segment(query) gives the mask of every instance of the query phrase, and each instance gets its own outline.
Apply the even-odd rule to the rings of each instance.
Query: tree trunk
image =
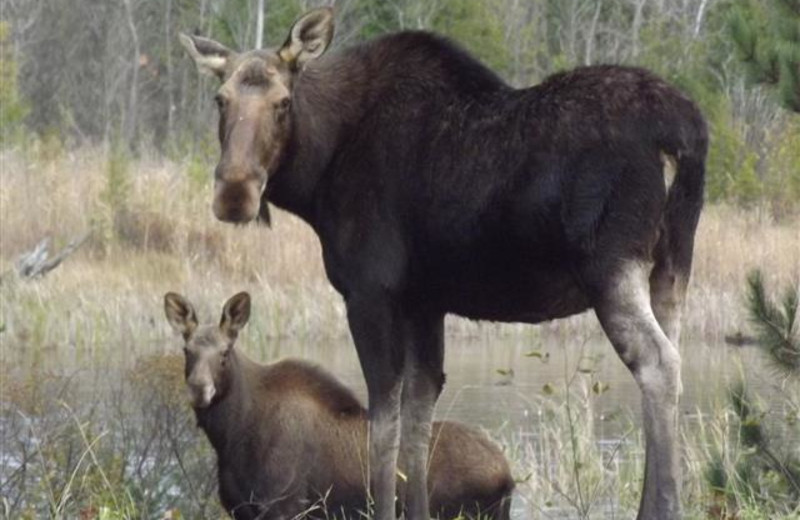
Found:
[[[265,7],[264,4],[264,0],[258,0],[257,5],[256,22],[255,49],[261,49],[263,46],[264,18],[265,14],[264,11]]]
[[[174,37],[172,33],[172,0],[166,0],[165,27],[166,72],[167,80],[166,91],[167,89],[167,126],[166,130],[167,140],[173,137],[174,116],[175,108],[173,86],[172,46],[172,38]]]
[[[131,34],[133,42],[133,58],[132,62],[133,70],[131,81],[128,103],[127,114],[125,121],[123,136],[128,146],[132,145],[135,137],[137,126],[138,98],[138,89],[140,49],[140,45],[137,28],[135,24],[131,0],[123,0],[127,21]]]

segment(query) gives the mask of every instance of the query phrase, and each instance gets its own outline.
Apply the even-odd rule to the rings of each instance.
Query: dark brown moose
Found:
[[[250,297],[246,292],[235,295],[225,304],[219,325],[199,326],[193,306],[180,295],[169,293],[165,295],[165,311],[169,322],[185,339],[185,375],[199,426],[203,429],[217,454],[220,499],[225,509],[235,519],[361,518],[366,505],[367,467],[367,412],[352,392],[322,368],[301,360],[289,359],[265,365],[250,360],[234,346],[239,331],[247,322],[250,312]],[[429,489],[431,513],[442,518],[453,518],[461,514],[483,518],[508,519],[513,482],[508,465],[500,450],[482,434],[458,423],[434,422],[430,453]]]
[[[530,88],[515,89],[451,41],[426,32],[399,32],[323,55],[333,36],[333,10],[323,8],[310,11],[293,24],[283,47],[238,53],[207,38],[181,35],[183,43],[200,68],[216,75],[222,82],[217,94],[221,156],[215,172],[213,210],[218,219],[240,223],[268,215],[268,201],[303,218],[320,237],[327,278],[345,299],[349,324],[368,388],[370,429],[370,479],[377,520],[393,519],[397,460],[408,470],[407,513],[412,520],[427,518],[426,464],[434,405],[443,386],[444,317],[450,313],[473,319],[537,323],[593,310],[610,341],[641,389],[646,450],[643,491],[639,512],[640,520],[680,519],[680,462],[677,446],[678,399],[680,391],[680,319],[691,267],[695,232],[703,201],[708,129],[696,105],[676,89],[644,69],[618,66],[588,66],[557,74]]]

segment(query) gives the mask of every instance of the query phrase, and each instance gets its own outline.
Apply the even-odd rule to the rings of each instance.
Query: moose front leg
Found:
[[[395,498],[397,479],[396,473],[400,438],[400,409],[403,380],[407,326],[403,315],[397,310],[397,305],[384,295],[376,296],[350,295],[347,300],[347,317],[367,386],[369,415],[369,486],[374,502],[374,519],[379,520],[389,520],[395,518]]]
[[[409,343],[406,353],[401,409],[402,431],[400,446],[400,467],[404,470],[408,480],[404,500],[404,508],[407,519],[427,519],[429,515],[428,479],[427,472],[432,422],[435,405],[444,385],[443,363],[444,349],[443,331],[444,325],[444,316],[437,314],[430,315],[415,315],[410,324]]]

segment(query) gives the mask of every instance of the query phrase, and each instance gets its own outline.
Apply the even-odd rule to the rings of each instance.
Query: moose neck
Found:
[[[235,349],[229,354],[229,377],[224,394],[207,408],[195,409],[198,426],[203,429],[215,450],[219,454],[224,453],[233,443],[241,441],[247,424],[254,409],[253,398],[249,383],[250,373],[254,370],[255,364]]]
[[[269,201],[282,208],[297,215],[314,227],[314,196],[317,185],[329,165],[340,142],[348,127],[357,123],[365,109],[364,100],[367,96],[367,75],[363,61],[352,51],[323,57],[310,63],[298,76],[293,87],[292,129],[291,136],[279,168],[271,175],[266,195]]]

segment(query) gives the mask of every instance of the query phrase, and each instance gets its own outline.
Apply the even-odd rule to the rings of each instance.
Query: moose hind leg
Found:
[[[682,269],[665,254],[658,258],[649,278],[650,285],[651,305],[655,316],[664,333],[677,348],[680,338],[682,313],[689,277],[688,268]]]
[[[650,264],[631,262],[618,271],[617,276],[601,289],[595,305],[595,310],[603,328],[620,357],[629,369],[641,391],[646,445],[644,486],[638,518],[642,520],[673,520],[680,517],[680,471],[677,444],[677,407],[680,388],[680,356],[677,349],[664,332],[651,307],[649,278]]]

